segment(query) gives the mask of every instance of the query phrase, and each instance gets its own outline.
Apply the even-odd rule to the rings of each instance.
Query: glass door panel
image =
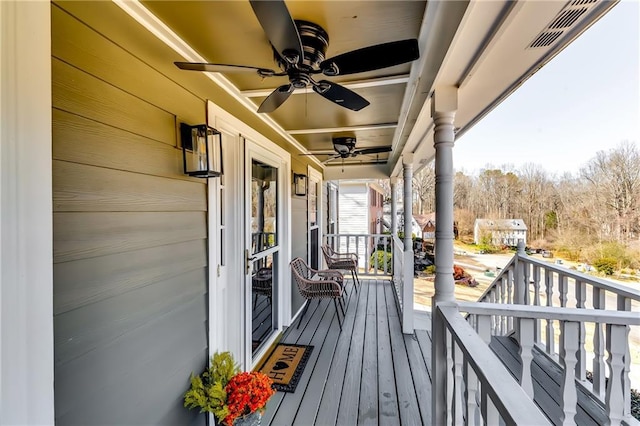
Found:
[[[278,169],[256,159],[251,160],[251,189],[250,193],[251,235],[251,295],[250,299],[251,323],[251,347],[253,355],[277,328],[277,289],[276,282],[277,270],[274,266],[277,262],[279,247],[277,219],[278,213]]]

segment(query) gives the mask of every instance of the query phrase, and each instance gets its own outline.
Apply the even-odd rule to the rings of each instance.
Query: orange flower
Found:
[[[233,376],[225,388],[227,395],[227,404],[229,408],[229,414],[224,420],[225,425],[232,426],[235,419],[241,416],[252,413],[256,411],[264,408],[268,400],[276,392],[272,387],[273,382],[269,377],[262,373],[258,372],[243,372]]]

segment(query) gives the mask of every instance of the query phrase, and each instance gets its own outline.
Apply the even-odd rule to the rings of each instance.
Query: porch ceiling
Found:
[[[434,156],[430,96],[439,84],[459,87],[459,107],[455,124],[460,136],[603,14],[617,1],[593,0],[511,2],[507,1],[286,1],[287,6],[293,18],[314,22],[325,28],[329,35],[328,57],[359,48],[395,40],[414,38],[419,40],[420,58],[412,63],[370,72],[326,79],[348,86],[372,103],[357,113],[329,102],[311,91],[303,91],[290,97],[281,107],[269,115],[274,122],[307,150],[333,152],[332,137],[349,135],[357,138],[356,147],[393,146],[392,152],[369,156],[359,156],[326,164],[324,177],[331,179],[400,175],[402,153],[414,153],[418,168]],[[238,64],[277,69],[269,43],[248,1],[143,1],[144,6],[208,61],[216,63]],[[259,78],[255,73],[224,73],[224,75],[254,111],[271,90],[287,82],[286,77]],[[556,28],[559,34],[548,46],[531,48],[531,44],[566,8],[581,11],[567,28]],[[182,58],[166,57],[168,64]],[[319,165],[328,155],[317,155]],[[305,152],[295,151],[291,155],[299,155]]]

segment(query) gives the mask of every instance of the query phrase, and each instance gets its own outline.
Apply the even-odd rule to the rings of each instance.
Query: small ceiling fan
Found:
[[[323,165],[337,159],[345,159],[362,155],[372,155],[389,152],[392,150],[391,146],[385,146],[355,149],[356,141],[356,137],[337,137],[332,139],[334,148],[334,152],[324,151],[311,152],[307,154],[299,154],[302,155],[328,155],[329,157],[323,161]]]
[[[294,90],[311,86],[314,92],[328,100],[353,111],[358,111],[369,105],[368,101],[356,93],[345,87],[327,80],[316,81],[312,75],[319,74],[333,76],[353,74],[385,68],[409,62],[419,57],[418,43],[416,39],[408,39],[379,44],[344,53],[329,59],[325,59],[325,53],[329,43],[328,33],[316,23],[299,20],[293,20],[283,0],[273,1],[249,0],[254,12],[272,46],[274,57],[281,71],[253,66],[209,63],[175,62],[176,66],[184,70],[219,72],[253,72],[262,77],[287,76],[290,83],[279,86],[263,101],[258,110],[260,114],[274,111],[286,101]]]

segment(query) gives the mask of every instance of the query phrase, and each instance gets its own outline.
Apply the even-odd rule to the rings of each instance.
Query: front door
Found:
[[[245,306],[247,311],[246,322],[246,331],[248,350],[252,360],[268,345],[279,326],[278,304],[280,287],[278,277],[280,273],[278,269],[282,243],[282,224],[278,221],[282,207],[279,202],[281,193],[284,189],[282,184],[279,158],[246,139],[246,160],[245,165],[246,175],[245,200],[247,221],[246,226],[247,233],[245,242],[246,272]]]

